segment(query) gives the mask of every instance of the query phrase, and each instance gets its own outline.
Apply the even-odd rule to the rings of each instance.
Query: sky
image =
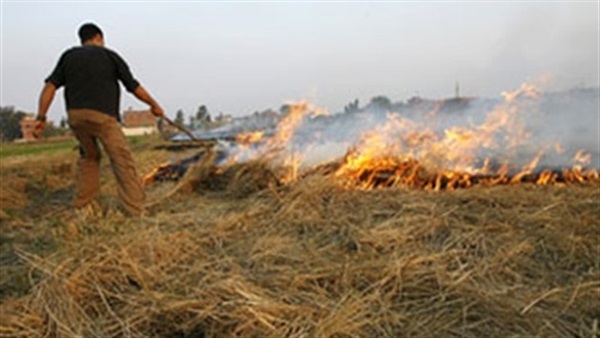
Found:
[[[495,97],[528,81],[543,79],[543,90],[562,90],[580,86],[599,86],[599,5],[597,1],[579,1],[551,2],[547,1],[358,2],[281,2],[105,1],[101,2],[13,1],[1,0],[1,89],[0,105],[36,113],[40,89],[64,50],[79,44],[76,31],[84,22],[95,22],[104,32],[106,46],[118,52],[128,63],[135,76],[173,118],[179,108],[189,115],[194,114],[199,105],[206,105],[212,114],[224,113],[239,116],[270,108],[277,109],[285,102],[307,100],[334,113],[356,98],[364,105],[374,96],[384,95],[395,101],[402,101],[416,95],[428,98],[453,97],[456,82],[460,83],[461,95]],[[49,111],[50,120],[57,121],[66,114],[61,89]],[[146,109],[144,105],[123,90],[121,108]]]

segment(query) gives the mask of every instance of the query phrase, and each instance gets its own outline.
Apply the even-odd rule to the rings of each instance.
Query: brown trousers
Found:
[[[81,156],[78,163],[78,172],[76,182],[76,195],[73,202],[74,207],[80,208],[92,202],[100,188],[100,174],[99,174],[101,154],[98,141],[101,143],[110,160],[111,166],[118,184],[118,193],[125,211],[134,216],[139,216],[143,212],[145,196],[141,180],[137,172],[136,167],[125,137],[116,119],[106,114],[90,109],[70,109],[68,112],[69,124],[80,145]]]

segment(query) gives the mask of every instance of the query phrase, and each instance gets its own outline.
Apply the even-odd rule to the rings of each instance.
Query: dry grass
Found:
[[[57,244],[51,251],[35,252],[24,245],[10,244],[11,249],[29,270],[30,287],[23,294],[3,296],[0,306],[0,337],[224,337],[228,336],[305,337],[328,337],[417,336],[421,337],[556,336],[597,337],[600,317],[600,188],[599,184],[565,187],[524,185],[480,188],[438,193],[399,189],[364,191],[345,188],[329,177],[314,174],[287,185],[279,185],[268,165],[260,162],[217,169],[205,163],[193,169],[179,186],[160,184],[150,187],[151,198],[162,201],[153,207],[153,216],[139,221],[111,215],[82,220],[67,217],[17,214],[4,222],[1,229],[15,229],[18,224],[33,224],[30,228],[50,227]],[[137,153],[142,166],[150,167],[157,154],[150,150]]]

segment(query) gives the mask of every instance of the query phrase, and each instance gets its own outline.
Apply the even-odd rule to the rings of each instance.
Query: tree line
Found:
[[[13,141],[23,137],[21,130],[20,122],[28,113],[15,109],[13,106],[0,107],[0,141],[5,142]],[[186,125],[192,128],[197,129],[209,128],[224,122],[224,115],[221,113],[213,118],[206,105],[200,105],[195,114],[191,115],[186,123],[184,110],[178,109],[175,115],[175,122],[181,125]],[[384,96],[376,96],[364,107],[360,107],[358,99],[353,100],[344,107],[344,113],[350,114],[360,112],[368,109],[385,110],[389,110],[402,103],[392,103],[390,99]],[[49,137],[59,135],[66,133],[68,127],[66,119],[62,118],[58,127],[50,124],[46,127],[43,137]],[[287,104],[281,107],[279,112],[285,115],[289,108]]]

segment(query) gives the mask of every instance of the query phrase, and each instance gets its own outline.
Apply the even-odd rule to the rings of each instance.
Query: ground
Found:
[[[134,220],[119,214],[114,180],[106,157],[103,161],[103,191],[98,201],[103,213],[84,216],[73,213],[67,206],[72,195],[77,153],[72,142],[47,145],[2,145],[0,200],[0,337],[70,336],[121,337],[221,337],[225,336],[326,337],[416,336],[420,337],[557,336],[598,337],[600,314],[600,185],[537,186],[526,184],[435,192],[398,188],[367,191],[349,188],[317,173],[286,185],[275,184],[263,162],[236,166],[215,175],[200,165],[187,175],[182,185],[161,182],[147,187],[150,216]],[[154,148],[162,142],[151,137],[130,140],[141,173],[146,173],[164,161],[184,155]]]

